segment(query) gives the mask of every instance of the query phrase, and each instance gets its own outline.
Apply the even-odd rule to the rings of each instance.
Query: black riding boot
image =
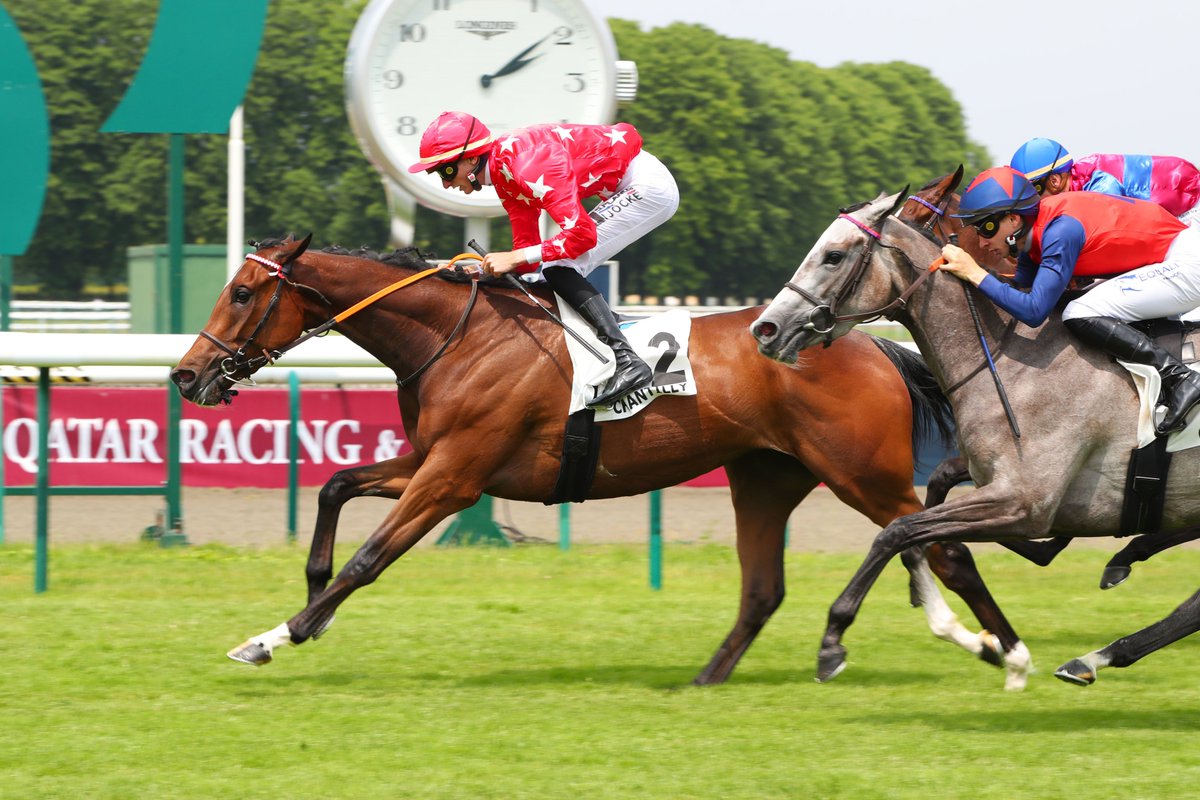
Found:
[[[552,289],[577,311],[585,321],[595,329],[599,339],[613,350],[616,362],[614,375],[589,405],[594,408],[611,406],[630,393],[650,386],[653,380],[653,373],[649,366],[635,353],[622,332],[615,317],[602,296],[586,279],[570,267],[548,267],[542,271]]]
[[[1186,413],[1200,400],[1200,376],[1151,340],[1148,336],[1117,319],[1108,317],[1089,317],[1069,320],[1065,322],[1067,328],[1086,344],[1093,345],[1118,358],[1129,362],[1151,365],[1157,369],[1162,379],[1162,399],[1168,408],[1163,420],[1155,430],[1161,436],[1186,427]]]
[[[635,353],[620,329],[616,319],[603,297],[597,295],[582,304],[577,310],[586,321],[594,327],[600,341],[612,348],[616,362],[614,375],[589,405],[593,407],[611,406],[632,392],[651,386],[653,379],[653,373],[649,366]]]

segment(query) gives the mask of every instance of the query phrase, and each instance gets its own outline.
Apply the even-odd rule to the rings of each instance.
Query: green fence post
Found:
[[[39,367],[37,411],[38,421],[38,469],[36,481],[36,533],[35,574],[34,587],[36,593],[44,593],[48,587],[48,539],[49,451],[48,447],[50,408],[50,383],[48,367]]]
[[[559,544],[560,550],[565,551],[569,550],[570,544],[570,506],[566,503],[559,504]]]
[[[493,497],[483,494],[475,505],[459,513],[438,540],[437,545],[464,545],[489,544],[508,547],[510,543],[492,517]]]
[[[650,524],[649,547],[649,577],[650,587],[655,590],[661,589],[662,583],[662,535],[661,530],[662,502],[660,489],[650,492]]]
[[[287,539],[289,543],[294,543],[297,538],[298,463],[299,459],[299,438],[298,431],[300,416],[300,387],[298,374],[294,370],[289,372],[290,421],[288,443],[288,487],[288,516]]]

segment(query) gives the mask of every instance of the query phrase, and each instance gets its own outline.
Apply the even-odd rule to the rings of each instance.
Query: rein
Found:
[[[284,285],[306,289],[291,279],[292,261],[280,263],[255,254],[247,254],[246,258],[265,266],[270,276],[279,279],[264,314],[245,343],[236,349],[205,330],[199,331],[201,336],[229,355],[220,364],[221,373],[230,381],[246,385],[254,385],[249,376],[266,364],[272,364],[288,352],[309,339],[325,334],[335,326],[355,314],[396,291],[426,278],[444,269],[451,269],[459,260],[478,258],[472,254],[459,254],[444,266],[427,269],[393,283],[379,290],[283,346],[272,350],[261,348],[261,356],[246,357],[251,344],[263,329],[278,306]],[[431,358],[406,379],[397,379],[397,384],[403,388],[418,377],[441,356],[462,329],[477,299],[479,283],[472,281],[471,293],[460,319],[447,339]],[[244,373],[246,378],[237,378],[238,373]]]
[[[785,288],[794,291],[814,306],[806,327],[817,333],[826,335],[826,347],[832,340],[831,332],[838,322],[858,322],[874,320],[883,317],[893,321],[896,315],[906,309],[907,300],[944,262],[940,257],[924,270],[918,269],[903,250],[883,242],[881,233],[846,213],[840,213],[839,218],[849,221],[870,236],[867,244],[861,251],[858,259],[844,281],[835,291],[833,300],[827,303],[791,281],[785,282]],[[858,287],[866,271],[874,248],[877,244],[900,254],[919,275],[895,300],[880,308],[855,314],[837,315],[837,306]],[[904,201],[898,200],[882,219],[886,221]]]

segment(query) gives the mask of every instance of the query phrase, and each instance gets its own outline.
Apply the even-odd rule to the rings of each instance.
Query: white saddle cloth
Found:
[[[598,423],[631,417],[658,397],[665,394],[696,395],[697,389],[688,356],[691,316],[683,308],[620,325],[635,352],[654,370],[654,382],[651,387],[632,393],[612,407],[597,410],[595,418]],[[578,333],[595,349],[609,360],[604,365],[574,338],[564,333],[574,369],[569,414],[584,409],[615,373],[615,360],[611,348],[600,342],[592,328],[567,304],[558,297],[558,307],[563,323]]]
[[[1138,438],[1138,448],[1143,447],[1155,439],[1156,406],[1161,388],[1161,377],[1155,368],[1148,365],[1132,363],[1118,360],[1118,362],[1130,372],[1139,395]],[[1168,436],[1167,452],[1176,452],[1200,445],[1200,406],[1199,404],[1188,413],[1186,428]]]

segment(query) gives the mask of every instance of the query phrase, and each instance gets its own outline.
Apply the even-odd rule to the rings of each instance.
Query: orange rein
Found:
[[[423,279],[443,269],[452,269],[458,261],[467,259],[480,260],[479,256],[468,253],[461,253],[453,258],[445,265],[431,268],[408,277],[383,288],[333,317],[333,323],[339,323],[361,310],[396,291]]]

